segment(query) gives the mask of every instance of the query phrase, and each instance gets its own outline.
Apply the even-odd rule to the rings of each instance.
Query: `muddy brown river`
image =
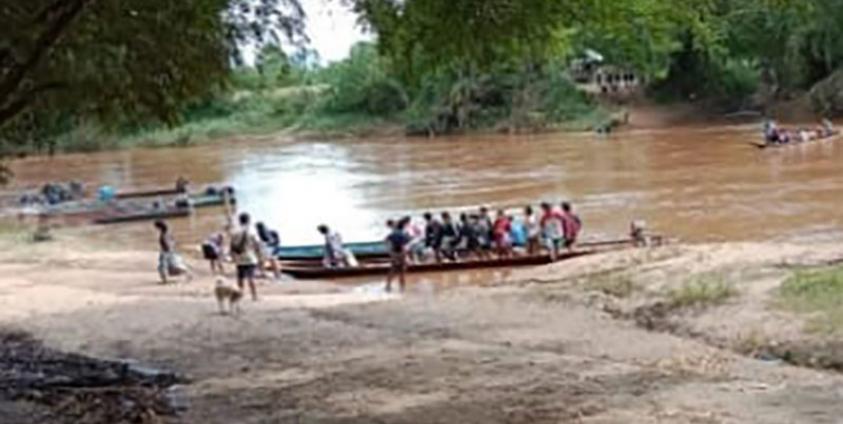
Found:
[[[748,144],[757,138],[758,125],[706,127],[685,127],[666,130],[635,130],[604,137],[588,134],[556,134],[533,136],[469,136],[433,139],[370,139],[323,141],[269,137],[175,149],[148,149],[29,158],[12,163],[17,178],[7,192],[49,181],[81,180],[93,189],[105,183],[124,189],[170,186],[178,175],[186,175],[196,187],[222,182],[236,186],[241,209],[279,230],[284,244],[314,243],[319,239],[314,227],[324,222],[338,229],[348,242],[380,239],[384,220],[392,216],[463,208],[483,204],[496,208],[516,208],[546,200],[571,200],[585,221],[586,238],[623,236],[631,219],[646,219],[650,229],[691,241],[843,238],[840,216],[843,209],[843,142],[824,142],[763,151]],[[174,223],[180,237],[194,243],[222,226],[222,211],[211,209]],[[103,229],[109,237],[150,241],[150,222]]]

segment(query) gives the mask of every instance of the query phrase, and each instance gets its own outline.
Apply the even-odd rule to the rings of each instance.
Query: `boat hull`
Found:
[[[476,269],[509,268],[545,265],[553,262],[549,255],[539,255],[509,258],[504,259],[466,260],[455,262],[408,264],[407,273],[430,273]],[[365,263],[358,267],[340,268],[325,268],[321,266],[310,266],[282,264],[282,272],[298,279],[337,279],[367,276],[386,275],[390,270],[390,265],[387,261],[378,263]],[[562,254],[558,257],[558,261],[567,260],[596,253],[596,250],[583,250]]]

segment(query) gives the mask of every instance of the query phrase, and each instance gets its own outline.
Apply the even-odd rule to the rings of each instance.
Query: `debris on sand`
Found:
[[[0,401],[24,402],[44,406],[45,415],[41,421],[55,423],[132,423],[147,424],[170,423],[177,421],[176,415],[183,406],[174,404],[171,388],[184,379],[174,374],[122,362],[106,361],[62,352],[48,348],[25,333],[0,331]]]

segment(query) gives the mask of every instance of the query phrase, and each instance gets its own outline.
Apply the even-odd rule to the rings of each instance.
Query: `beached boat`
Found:
[[[170,207],[172,208],[154,209],[155,210],[145,209],[108,213],[104,213],[100,216],[93,219],[93,222],[100,225],[126,223],[153,220],[164,219],[181,218],[190,216],[193,210],[189,208],[180,208]]]
[[[297,261],[320,260],[324,257],[324,245],[303,245],[301,246],[281,246],[275,250],[275,257],[280,260],[285,261]],[[389,257],[386,245],[384,241],[373,241],[368,242],[347,243],[343,246],[352,252],[357,259],[380,258]],[[603,246],[617,244],[623,245],[629,243],[629,240],[619,240],[617,241],[606,241],[584,242],[579,245],[584,247],[595,246]],[[659,235],[651,235],[650,238],[655,244],[661,244],[664,238]]]
[[[407,273],[426,273],[476,269],[505,268],[544,265],[552,262],[550,256],[548,254],[499,259],[473,259],[454,262],[408,264]],[[345,268],[326,268],[318,264],[313,265],[282,263],[282,272],[298,279],[334,279],[388,274],[391,265],[386,261],[361,262],[360,266]],[[560,254],[559,261],[592,254],[597,252],[590,250],[577,250],[579,251]]]
[[[150,197],[158,197],[173,196],[185,193],[183,191],[172,188],[155,188],[153,189],[141,190],[116,193],[114,197],[117,199],[132,199]]]
[[[755,146],[760,149],[776,149],[813,144],[813,143],[837,141],[843,139],[843,135],[839,132],[834,132],[833,134],[806,142],[798,141],[793,141],[785,144],[767,143],[751,143]]]
[[[319,259],[292,259],[282,260],[282,272],[298,279],[335,279],[388,274],[390,267],[389,261],[383,256],[374,255],[360,261],[360,266],[344,268],[325,268]],[[553,262],[549,254],[540,255],[518,256],[507,258],[483,259],[470,259],[453,262],[446,261],[441,263],[432,262],[428,263],[408,264],[407,273],[428,273],[474,269],[507,268],[543,265]],[[634,247],[635,243],[630,239],[590,242],[580,244],[575,251],[560,254],[556,260],[560,261],[603,252]],[[661,236],[650,236],[651,245],[660,245],[665,241]],[[371,245],[368,243],[360,245]]]
[[[316,259],[321,260],[324,256],[324,245],[304,245],[300,246],[281,246],[275,250],[275,255],[277,259],[293,261]],[[357,258],[386,257],[388,254],[385,242],[380,241],[368,242],[345,243],[344,247],[352,252]]]

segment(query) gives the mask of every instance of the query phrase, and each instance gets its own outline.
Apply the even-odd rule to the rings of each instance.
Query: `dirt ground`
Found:
[[[757,344],[779,345],[804,338],[802,318],[785,314],[769,303],[785,272],[784,265],[821,263],[843,257],[843,249],[833,246],[750,244],[678,246],[615,253],[544,267],[516,271],[479,286],[465,285],[444,290],[424,290],[413,285],[404,295],[389,295],[371,286],[302,282],[262,283],[260,302],[246,301],[240,318],[217,315],[210,276],[200,274],[192,283],[169,286],[156,285],[155,252],[127,250],[86,234],[60,233],[57,242],[35,245],[9,236],[0,241],[0,326],[27,331],[53,348],[111,359],[128,359],[186,374],[192,383],[179,388],[188,408],[177,422],[195,423],[837,423],[843,415],[843,376],[833,372],[792,366],[777,360],[757,359],[756,351],[745,347],[750,334]],[[653,315],[665,290],[693,274],[719,272],[735,284],[740,294],[720,305]],[[25,415],[26,404],[0,410],[0,422],[18,422],[12,414]],[[623,290],[605,281],[622,281]]]

